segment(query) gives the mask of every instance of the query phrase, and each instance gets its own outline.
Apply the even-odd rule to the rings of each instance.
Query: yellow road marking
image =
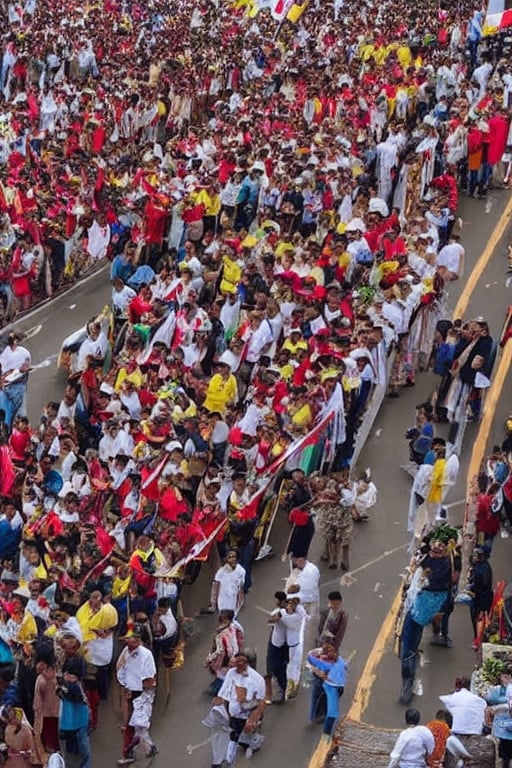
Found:
[[[400,587],[395,597],[388,613],[378,633],[359,680],[356,689],[351,705],[347,713],[347,718],[354,721],[360,722],[363,714],[368,705],[372,687],[376,677],[377,668],[384,654],[387,649],[389,640],[393,631],[401,602],[402,590]]]
[[[469,493],[472,482],[475,476],[479,474],[481,465],[484,458],[487,445],[488,438],[495,414],[495,410],[502,392],[512,361],[512,340],[509,340],[504,347],[493,381],[489,389],[484,402],[483,414],[480,423],[478,434],[474,443],[469,465],[467,479],[467,489]]]
[[[312,756],[308,765],[308,768],[324,768],[325,764],[327,758],[332,745],[331,739],[330,741],[324,734],[320,739],[316,749]]]
[[[512,215],[512,194],[496,226],[491,234],[485,247],[474,267],[457,302],[453,315],[454,319],[461,318],[465,315],[471,296],[494,252],[499,241],[503,236],[510,222]]]
[[[370,693],[376,677],[376,671],[385,652],[395,624],[401,602],[402,589],[400,588],[395,597],[386,618],[380,628],[360,678],[350,707],[346,716],[353,721],[360,722],[369,702]],[[512,340],[504,348],[495,377],[487,395],[483,415],[473,449],[468,472],[468,488],[472,477],[478,473],[484,454],[495,409],[502,391],[508,371],[512,363]],[[499,241],[503,236],[512,216],[512,195],[498,223],[492,233],[468,280],[458,301],[454,313],[454,318],[462,317],[466,311],[472,294]],[[309,762],[308,768],[324,768],[331,744],[322,737]]]

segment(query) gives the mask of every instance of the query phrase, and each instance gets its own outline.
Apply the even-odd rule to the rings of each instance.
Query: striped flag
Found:
[[[319,421],[319,422],[309,433],[296,440],[287,448],[285,452],[274,461],[269,467],[267,471],[272,475],[271,479],[280,468],[293,456],[310,445],[315,445],[323,432],[327,427],[335,415],[331,412]]]
[[[178,576],[180,572],[187,564],[193,560],[202,560],[207,559],[207,552],[218,535],[227,526],[227,518],[224,518],[213,530],[209,535],[202,540],[198,542],[193,546],[188,554],[171,566],[164,564],[156,570],[153,576],[156,578],[174,578]]]
[[[483,30],[483,35],[486,36],[494,34],[512,26],[512,9],[509,9],[502,12],[489,14],[486,17]]]
[[[274,2],[271,8],[271,14],[274,19],[278,21],[283,21],[294,4],[293,0],[278,0]]]

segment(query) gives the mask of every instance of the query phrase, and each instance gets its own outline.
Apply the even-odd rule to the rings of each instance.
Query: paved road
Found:
[[[411,480],[399,466],[407,459],[407,445],[402,436],[414,417],[414,405],[430,396],[433,383],[427,374],[397,400],[386,401],[359,463],[371,467],[379,490],[379,503],[371,521],[357,529],[351,564],[356,576],[352,585],[343,589],[350,620],[344,647],[345,656],[352,656],[349,683],[341,706],[346,712],[367,658],[397,590],[407,558],[405,525]],[[209,735],[199,722],[208,709],[207,687],[209,678],[202,665],[212,637],[215,622],[211,616],[197,616],[197,632],[186,653],[186,667],[172,676],[172,697],[166,710],[161,694],[157,700],[153,733],[161,752],[152,762],[153,767],[202,768],[209,765],[210,757],[207,744],[187,753],[187,745],[200,745]],[[30,417],[35,421],[45,401],[60,398],[65,379],[53,364],[62,339],[105,305],[110,293],[106,272],[94,275],[86,282],[18,324],[25,329],[41,325],[40,331],[28,342],[35,364],[51,359],[51,364],[32,373],[29,390]],[[269,709],[264,730],[267,740],[261,754],[253,757],[255,764],[306,766],[318,740],[320,727],[307,725],[308,691],[303,688],[295,701]],[[451,632],[456,645],[450,650],[426,647],[430,663],[422,671],[424,695],[418,704],[427,716],[436,710],[436,695],[448,689],[455,675],[470,671],[474,657],[469,648],[470,626],[466,608],[459,607],[454,615]],[[249,643],[255,646],[263,664],[267,635],[266,616],[260,608],[271,608],[273,591],[281,587],[287,571],[279,556],[287,536],[287,522],[279,519],[271,541],[278,555],[255,566],[255,584],[241,618]],[[467,316],[485,315],[495,335],[499,331],[506,305],[511,302],[511,289],[505,287],[505,261],[503,244],[497,244],[497,251],[471,299]],[[398,705],[399,665],[390,650],[382,659],[364,720],[378,725],[400,727],[404,709]],[[507,199],[507,193],[496,193],[490,213],[485,214],[483,202],[470,200],[462,202],[461,214],[465,222],[464,241],[467,251],[466,276],[481,253]],[[108,707],[102,709],[100,727],[93,737],[94,767],[116,762],[120,740],[117,730],[116,700],[113,695]],[[184,600],[187,615],[196,615],[207,602],[210,575],[205,567],[194,587],[186,592]],[[468,425],[459,482],[448,501],[456,501],[464,498],[465,466],[478,425]],[[505,396],[497,412],[491,441],[501,441],[501,427],[510,403]],[[321,566],[323,600],[329,590],[339,585],[339,576]],[[503,576],[508,542],[499,542],[495,561],[497,576]],[[451,289],[450,304],[454,306],[464,282]],[[313,541],[311,558],[319,563],[320,541]],[[452,521],[460,522],[463,506],[452,508]],[[509,380],[503,392],[511,392]]]

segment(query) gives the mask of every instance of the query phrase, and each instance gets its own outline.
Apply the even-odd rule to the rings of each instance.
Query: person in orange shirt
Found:
[[[451,733],[452,717],[448,710],[441,709],[436,712],[435,719],[427,723],[426,726],[432,733],[435,743],[434,749],[427,758],[427,765],[431,768],[441,768],[444,764],[444,759],[446,748],[447,740]]]

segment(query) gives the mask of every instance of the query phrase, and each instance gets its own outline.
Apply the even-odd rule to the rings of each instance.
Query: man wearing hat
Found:
[[[118,682],[121,688],[121,706],[123,721],[122,727],[123,737],[122,757],[118,761],[118,765],[126,765],[134,762],[133,750],[135,746],[134,739],[135,731],[133,726],[129,724],[133,711],[133,703],[144,691],[155,687],[157,671],[153,655],[150,650],[142,645],[142,628],[141,624],[134,624],[121,639],[125,640],[125,646],[118,659],[116,667]],[[151,750],[151,754],[157,753],[154,744]]]
[[[210,412],[217,412],[224,414],[229,405],[234,405],[238,400],[238,390],[236,378],[232,373],[229,363],[225,360],[219,360],[216,366],[217,371],[211,378],[208,384],[206,392],[206,396],[203,406]]]

